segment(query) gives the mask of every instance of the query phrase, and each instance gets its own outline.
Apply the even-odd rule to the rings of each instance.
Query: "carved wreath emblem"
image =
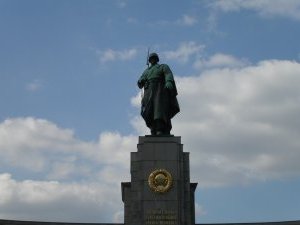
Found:
[[[159,169],[155,170],[149,175],[148,180],[149,187],[150,187],[152,191],[159,193],[164,193],[170,190],[171,186],[172,188],[173,179],[171,175],[167,170],[163,169]]]

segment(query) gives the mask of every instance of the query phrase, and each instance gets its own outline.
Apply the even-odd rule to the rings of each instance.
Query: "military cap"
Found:
[[[156,58],[157,60],[158,61],[159,61],[159,57],[158,54],[153,52],[153,54],[152,52],[149,56],[149,61],[150,59],[151,58]]]

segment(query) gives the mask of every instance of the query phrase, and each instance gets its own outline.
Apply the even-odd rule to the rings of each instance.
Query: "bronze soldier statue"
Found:
[[[180,110],[178,102],[176,97],[177,95],[177,90],[174,78],[171,70],[168,65],[164,64],[159,64],[159,56],[155,53],[151,53],[148,58],[151,65],[145,70],[138,81],[138,85],[139,89],[144,88],[144,94],[142,100],[141,111],[141,115],[145,121],[147,126],[151,131],[151,135],[170,135],[170,131],[172,127],[171,120]]]

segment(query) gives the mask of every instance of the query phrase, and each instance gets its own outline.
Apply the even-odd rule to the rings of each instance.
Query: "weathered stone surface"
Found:
[[[0,225],[124,225],[121,223],[71,223],[55,222],[51,222],[33,221],[26,221],[8,220],[1,220],[0,218]]]
[[[167,137],[151,136],[144,137],[139,137],[139,142],[137,146],[138,151],[131,153],[131,186],[126,186],[122,185],[123,195],[129,195],[122,197],[125,205],[125,225],[132,225],[136,224],[141,225],[195,225],[194,193],[197,184],[191,185],[190,182],[189,153],[183,152],[183,146],[181,143],[181,138],[172,136]],[[172,185],[169,190],[163,193],[157,193],[150,188],[148,180],[151,173],[160,169],[165,170],[172,175]],[[155,180],[152,185],[158,185],[159,180]],[[167,186],[164,182],[161,187]]]
[[[194,199],[197,183],[190,183],[189,153],[183,151],[180,137],[159,137],[148,136],[139,138],[138,152],[131,152],[131,165],[130,169],[131,175],[131,182],[122,182],[122,200],[124,203],[124,223],[73,223],[53,222],[31,221],[0,220],[0,225],[300,225],[300,221],[265,222],[249,223],[237,223],[195,224],[195,203]],[[154,169],[164,168],[171,173],[173,178],[173,186],[168,192],[161,194],[153,192],[149,187],[148,182],[149,175]]]
[[[27,221],[7,220],[1,220],[0,218],[0,225],[124,225],[124,223],[70,223],[56,222],[52,222],[32,221]],[[296,221],[291,221],[271,222],[266,222],[246,223],[219,223],[201,224],[194,224],[197,225],[300,225],[300,220]]]

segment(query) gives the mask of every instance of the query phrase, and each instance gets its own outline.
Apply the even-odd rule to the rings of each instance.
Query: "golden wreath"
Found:
[[[171,186],[172,188],[173,179],[171,175],[167,170],[163,169],[157,169],[152,172],[151,173],[148,178],[148,183],[151,190],[157,193],[165,193],[170,190]]]

